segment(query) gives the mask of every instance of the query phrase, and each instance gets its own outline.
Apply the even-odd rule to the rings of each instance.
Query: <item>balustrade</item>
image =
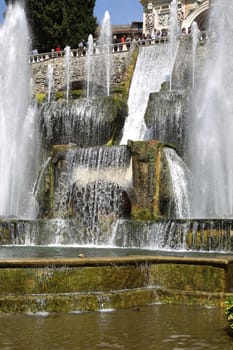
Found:
[[[110,52],[114,54],[115,53],[124,52],[128,50],[133,47],[149,45],[161,44],[165,43],[169,41],[169,35],[165,35],[167,36],[162,36],[154,38],[148,39],[144,39],[128,41],[123,43],[119,43],[111,44],[110,47],[111,47]],[[32,63],[37,63],[52,59],[64,57],[65,53],[65,50],[58,51],[51,50],[51,52],[34,54],[30,55],[29,62]],[[87,48],[85,47],[81,49],[71,49],[70,51],[72,57],[84,57],[86,54]],[[208,36],[206,32],[200,32],[199,40],[206,40]],[[94,54],[101,54],[101,46],[97,45],[94,49]],[[179,34],[177,38],[184,36],[190,36],[193,34]]]

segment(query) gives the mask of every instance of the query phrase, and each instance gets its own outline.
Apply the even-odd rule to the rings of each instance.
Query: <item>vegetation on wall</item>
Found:
[[[233,331],[233,297],[229,297],[226,301],[225,303],[226,305],[225,309],[225,313],[227,320],[229,324],[230,329]]]
[[[31,31],[32,43],[32,49],[36,49],[40,52],[49,52],[58,46],[62,49],[68,45],[72,48],[77,48],[80,41],[83,40],[87,40],[89,34],[94,34],[97,27],[97,21],[93,14],[95,4],[95,0],[42,0],[38,1],[32,0],[24,0],[26,13]],[[16,0],[5,0],[6,4],[17,2]]]

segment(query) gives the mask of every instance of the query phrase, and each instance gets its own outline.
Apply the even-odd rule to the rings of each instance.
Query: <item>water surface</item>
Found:
[[[86,350],[104,350],[113,349],[136,350],[149,350],[153,349],[160,350],[200,350],[204,349],[219,350],[233,350],[233,339],[226,332],[226,323],[223,310],[221,309],[159,304],[153,306],[141,308],[117,311],[64,314],[25,315],[17,314],[0,316],[0,349],[9,350]]]

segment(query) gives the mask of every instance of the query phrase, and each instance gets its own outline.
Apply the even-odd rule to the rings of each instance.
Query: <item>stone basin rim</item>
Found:
[[[179,257],[173,256],[152,256],[134,255],[123,257],[88,257],[66,258],[55,257],[47,258],[8,258],[0,259],[0,268],[9,267],[15,268],[19,267],[49,267],[47,266],[56,267],[62,266],[73,267],[83,267],[115,265],[134,264],[179,264],[202,265],[208,265],[213,266],[226,267],[233,263],[233,256],[211,257],[191,257],[183,256]]]

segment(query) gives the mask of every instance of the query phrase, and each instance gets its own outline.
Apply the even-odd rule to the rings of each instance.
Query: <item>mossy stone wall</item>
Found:
[[[120,308],[144,306],[156,302],[171,302],[191,304],[223,306],[224,297],[231,295],[233,283],[232,276],[232,259],[182,258],[132,256],[119,258],[94,258],[60,259],[47,259],[14,260],[0,261],[0,313],[9,312],[36,312],[40,311],[53,312],[88,311],[103,308]]]
[[[168,217],[171,213],[172,194],[168,166],[164,155],[163,148],[167,145],[154,140],[149,141],[129,141],[128,144],[130,148],[132,156],[133,180],[133,186],[134,192],[132,198],[132,210],[131,215],[133,219],[144,220],[155,220]]]

